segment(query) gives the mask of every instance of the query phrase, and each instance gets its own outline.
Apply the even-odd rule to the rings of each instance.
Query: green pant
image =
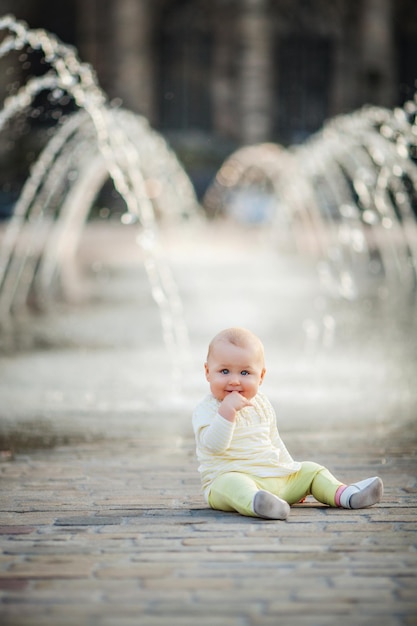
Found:
[[[237,511],[243,515],[256,517],[252,504],[256,492],[261,489],[280,497],[291,505],[298,502],[308,495],[312,494],[317,501],[335,507],[335,495],[338,488],[342,483],[335,478],[326,468],[314,462],[303,462],[300,470],[286,477],[260,477],[238,472],[230,472],[222,474],[213,481],[209,495],[209,504],[211,508],[224,511]]]

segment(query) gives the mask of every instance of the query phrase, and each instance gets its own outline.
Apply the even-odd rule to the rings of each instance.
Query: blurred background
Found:
[[[270,365],[265,390],[282,408],[286,426],[314,428],[317,419],[332,425],[415,424],[416,387],[417,199],[417,2],[410,0],[33,0],[0,0],[0,19],[8,14],[26,22],[28,30],[3,22],[0,44],[0,387],[0,442],[23,435],[33,444],[37,430],[54,442],[57,432],[85,431],[89,422],[100,435],[153,423],[154,411],[173,413],[164,393],[176,385],[177,419],[189,426],[189,408],[206,390],[202,367],[208,340],[223,326],[247,325],[265,341]],[[185,370],[185,395],[178,382]],[[72,49],[60,50],[54,36]]]
[[[100,85],[113,103],[145,116],[153,127],[167,138],[189,174],[200,200],[225,157],[240,146],[268,141],[287,146],[303,142],[330,118],[353,111],[366,104],[388,107],[401,106],[414,95],[417,70],[417,4],[412,0],[212,0],[60,0],[0,0],[0,15],[11,13],[18,19],[26,20],[30,28],[44,28],[77,48],[80,58],[94,67]],[[17,60],[14,68],[9,57],[0,72],[0,92],[12,91],[23,75],[41,74],[45,70],[36,55],[23,64]],[[25,177],[25,160],[30,152],[24,144],[21,155],[15,153],[13,162],[2,163],[2,182],[11,187]],[[39,96],[36,116],[28,120],[32,129],[57,124],[57,111],[50,108],[46,96]]]

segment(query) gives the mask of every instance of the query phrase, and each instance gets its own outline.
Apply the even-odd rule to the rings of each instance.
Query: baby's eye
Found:
[[[221,370],[220,373],[226,375],[229,373],[229,370],[225,368]]]
[[[241,375],[245,376],[249,375],[249,371],[245,370],[242,370],[241,373]]]

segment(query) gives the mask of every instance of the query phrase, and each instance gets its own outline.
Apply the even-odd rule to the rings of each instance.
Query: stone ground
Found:
[[[0,623],[4,626],[184,626],[361,625],[396,626],[417,624],[417,505],[415,404],[415,352],[386,312],[376,314],[369,301],[363,314],[323,301],[310,268],[297,257],[275,255],[264,238],[213,230],[201,241],[193,231],[180,241],[167,241],[184,306],[191,346],[181,388],[171,380],[172,363],[161,340],[160,323],[136,250],[127,236],[116,230],[88,230],[80,250],[84,269],[89,267],[88,298],[73,305],[61,305],[49,314],[21,324],[17,340],[4,347],[0,359],[1,462],[0,541]],[[235,323],[248,326],[260,334],[266,345],[268,374],[263,388],[278,408],[280,432],[295,458],[320,461],[347,482],[378,474],[385,483],[385,495],[380,505],[360,511],[333,510],[311,501],[294,507],[287,522],[264,521],[210,511],[200,493],[190,421],[191,408],[206,390],[202,369],[207,342],[219,328]]]

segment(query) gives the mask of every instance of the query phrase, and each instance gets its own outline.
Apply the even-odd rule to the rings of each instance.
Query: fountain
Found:
[[[109,176],[126,204],[124,223],[139,222],[138,242],[143,252],[154,298],[160,307],[165,338],[175,351],[180,341],[174,337],[181,327],[180,303],[173,281],[158,249],[158,221],[180,221],[185,216],[198,216],[199,210],[190,181],[161,136],[151,129],[144,118],[109,105],[90,67],[80,62],[74,50],[43,30],[32,30],[11,16],[0,18],[0,30],[9,33],[0,46],[0,57],[25,49],[41,51],[50,70],[42,76],[31,79],[5,101],[0,116],[0,133],[10,119],[30,106],[38,93],[48,90],[55,101],[70,96],[78,110],[61,123],[38,159],[23,189],[3,237],[0,255],[0,319],[3,324],[31,298],[43,304],[51,297],[51,287],[60,276],[63,290],[71,284],[62,279],[70,270],[81,232],[97,193]],[[245,147],[230,156],[222,166],[204,201],[208,215],[226,212],[243,221],[271,221],[278,244],[288,246],[292,241],[297,251],[316,255],[321,283],[326,293],[351,300],[375,288],[381,298],[389,292],[414,292],[417,281],[417,141],[416,102],[408,102],[403,109],[389,110],[371,107],[332,120],[306,143],[288,150],[274,144]]]
[[[417,285],[417,145],[416,101],[393,111],[369,106],[352,114],[333,119],[306,143],[288,150],[267,144],[242,149],[231,155],[222,166],[212,187],[208,190],[204,203],[210,213],[225,212],[244,213],[245,209],[236,202],[239,190],[254,190],[267,196],[276,208],[269,212],[275,230],[281,233],[281,241],[292,239],[297,250],[313,252],[319,259],[319,272],[325,292],[351,300],[376,288],[380,296],[385,297],[389,293],[414,293]]]
[[[59,276],[63,291],[70,289],[70,282],[63,280],[71,267],[80,236],[95,197],[109,176],[127,208],[122,218],[122,223],[139,225],[137,239],[149,279],[153,297],[160,311],[164,340],[174,362],[181,363],[181,355],[185,358],[187,336],[176,286],[159,244],[158,222],[173,223],[192,217],[198,218],[199,209],[191,183],[173,153],[160,135],[151,129],[144,118],[119,108],[112,108],[99,87],[91,67],[80,62],[74,50],[43,30],[32,30],[11,16],[0,18],[0,32],[9,33],[0,44],[0,59],[11,52],[21,51],[41,53],[49,71],[42,76],[31,79],[6,99],[0,114],[0,133],[14,116],[28,110],[37,95],[47,90],[55,102],[69,95],[78,111],[61,123],[33,166],[2,237],[0,255],[0,323],[9,330],[13,315],[22,310],[29,300],[43,306],[50,298]]]
[[[353,405],[357,415],[388,420],[400,410],[407,416],[412,412],[416,327],[415,304],[417,264],[417,141],[416,102],[409,102],[402,109],[390,110],[371,107],[332,120],[305,144],[287,149],[272,143],[243,147],[225,160],[204,200],[206,213],[214,219],[219,215],[230,215],[224,238],[240,256],[237,270],[229,266],[236,304],[232,313],[244,311],[275,341],[276,400],[285,406],[285,399],[291,395],[290,416],[294,406],[293,387],[302,388],[308,403],[299,414],[320,417],[327,401],[328,416],[343,413],[350,419]],[[14,116],[30,107],[38,93],[47,90],[54,101],[68,96],[77,110],[55,126],[54,133],[35,162],[2,235],[0,254],[0,333],[7,334],[17,313],[30,303],[45,308],[59,288],[67,293],[71,288],[71,272],[80,238],[95,197],[110,177],[125,206],[122,223],[137,230],[138,247],[161,318],[163,337],[173,364],[174,380],[179,378],[182,364],[186,359],[188,333],[184,321],[182,300],[161,246],[161,223],[183,227],[185,217],[208,229],[210,220],[203,220],[190,181],[161,136],[150,128],[145,119],[108,103],[90,67],[79,62],[75,52],[44,31],[31,30],[11,17],[0,18],[0,31],[9,33],[0,44],[0,58],[14,51],[39,50],[51,71],[29,81],[5,101],[0,116],[0,133]],[[202,282],[197,261],[191,268],[188,260],[199,253],[197,241],[185,262],[188,296],[194,298],[192,316],[199,329],[225,320],[222,296],[229,297],[221,258],[216,268],[212,240],[209,244],[209,255],[202,261],[207,281]],[[374,396],[375,379],[384,389],[391,385],[405,392],[400,402],[395,394],[386,401]],[[302,280],[298,282],[286,259],[302,259]],[[261,230],[271,248],[253,246],[253,233]],[[137,383],[134,379],[128,409],[138,410]],[[100,400],[103,410],[113,411],[112,398]],[[147,399],[154,409],[159,386]],[[67,410],[68,400],[62,393],[58,402]],[[300,331],[302,342],[288,338]],[[224,223],[218,219],[217,237]],[[282,265],[274,263],[279,251]],[[276,300],[268,299],[273,288]],[[75,413],[83,419],[82,407]],[[114,405],[120,410],[119,395]]]

